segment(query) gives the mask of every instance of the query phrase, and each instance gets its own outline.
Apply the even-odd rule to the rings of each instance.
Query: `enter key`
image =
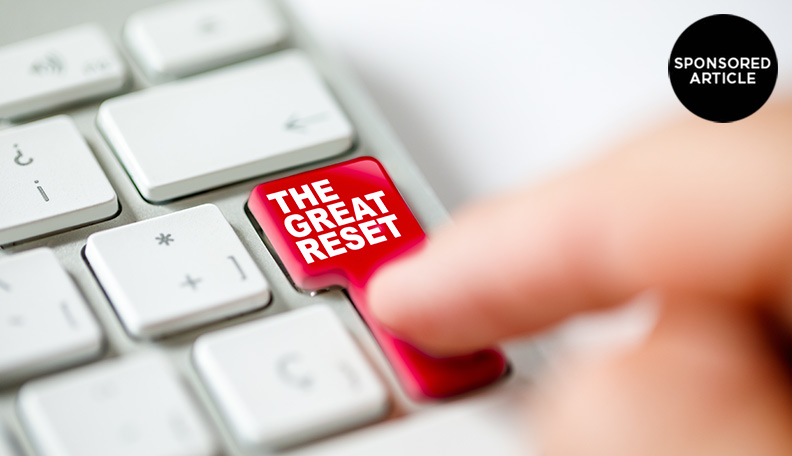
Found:
[[[381,164],[373,158],[364,157],[259,185],[253,191],[248,202],[249,210],[270,242],[295,285],[302,290],[313,291],[339,285],[347,290],[353,303],[373,334],[407,394],[417,401],[450,397],[490,384],[500,378],[507,368],[506,360],[498,349],[488,349],[467,355],[440,358],[429,355],[393,335],[376,321],[370,313],[366,297],[366,286],[374,271],[380,266],[425,242],[426,236]]]

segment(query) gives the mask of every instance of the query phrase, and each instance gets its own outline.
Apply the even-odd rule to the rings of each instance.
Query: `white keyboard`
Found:
[[[410,454],[519,454],[522,439],[512,418],[518,403],[512,396],[524,377],[516,374],[483,392],[440,402],[416,403],[403,390],[376,342],[344,293],[332,289],[312,295],[296,290],[246,210],[247,196],[261,183],[362,156],[378,158],[426,231],[446,220],[446,213],[375,109],[348,74],[321,50],[285,5],[276,0],[72,0],[50,0],[44,12],[40,2],[19,2],[12,17],[0,17],[0,456],[40,455],[77,456],[105,455]],[[512,359],[514,372],[530,372],[534,356]]]

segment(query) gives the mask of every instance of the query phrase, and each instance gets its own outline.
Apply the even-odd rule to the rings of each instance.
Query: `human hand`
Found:
[[[545,329],[576,313],[616,306],[648,288],[659,291],[664,300],[658,322],[648,339],[635,349],[608,360],[570,367],[549,386],[540,409],[540,439],[547,454],[673,455],[792,455],[792,389],[787,346],[792,320],[792,104],[770,106],[735,124],[714,124],[695,118],[651,132],[606,155],[602,160],[541,186],[478,204],[461,213],[453,225],[437,231],[422,250],[378,270],[368,290],[372,313],[394,332],[433,353],[444,354],[463,353]]]

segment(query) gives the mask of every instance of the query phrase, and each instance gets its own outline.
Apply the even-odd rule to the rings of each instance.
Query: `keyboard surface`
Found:
[[[139,0],[122,2],[33,0],[14,6],[14,19],[0,15],[0,204],[0,454],[253,454],[344,454],[345,448],[360,453],[403,454],[395,443],[425,438],[427,453],[460,429],[455,448],[487,448],[487,439],[496,439],[503,455],[513,450],[514,433],[475,422],[500,412],[516,389],[537,360],[532,349],[511,360],[513,373],[485,391],[445,401],[417,402],[405,392],[372,334],[342,290],[305,293],[296,288],[246,212],[247,200],[257,185],[360,157],[371,156],[380,161],[422,228],[428,232],[448,218],[446,212],[354,78],[313,41],[284,3],[255,0]]]

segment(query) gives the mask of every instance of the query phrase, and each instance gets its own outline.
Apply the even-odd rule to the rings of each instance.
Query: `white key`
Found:
[[[198,326],[216,320],[264,307],[268,304],[270,295],[268,284],[255,263],[217,207],[212,205],[203,205],[175,213],[93,234],[88,238],[85,254],[94,272],[129,333],[138,338],[154,338]]]
[[[387,393],[337,317],[327,308],[319,306],[298,310],[199,337],[194,347],[194,361],[235,436],[243,446],[259,450],[288,445],[348,428],[376,419],[387,411]]]
[[[126,69],[116,50],[106,35],[97,25],[87,24],[6,46],[0,49],[0,118],[17,118],[56,108],[81,100],[109,94],[119,90],[125,85]]]
[[[91,151],[69,117],[57,116],[0,132],[0,221],[0,245],[109,218],[118,211],[118,203],[115,193]]]
[[[260,55],[276,47],[285,37],[285,27],[277,12],[267,0],[197,0],[193,1],[173,1],[138,12],[130,17],[124,29],[124,38],[129,48],[147,74],[153,78],[185,76]]]
[[[160,202],[339,154],[350,148],[353,138],[352,127],[305,56],[300,51],[286,51],[212,73],[168,84],[106,101],[99,109],[98,123],[143,196],[151,201]]]
[[[43,456],[131,456],[150,455],[167,456],[186,455],[194,456],[215,454],[217,445],[211,430],[182,385],[176,373],[165,358],[160,355],[147,354],[110,360],[93,366],[46,379],[29,382],[20,391],[18,402],[21,418],[38,452]]]
[[[72,280],[60,265],[53,252],[48,249],[38,249],[18,254],[0,260],[0,383],[17,380],[34,374],[87,360],[99,355],[102,350],[102,332]]]

